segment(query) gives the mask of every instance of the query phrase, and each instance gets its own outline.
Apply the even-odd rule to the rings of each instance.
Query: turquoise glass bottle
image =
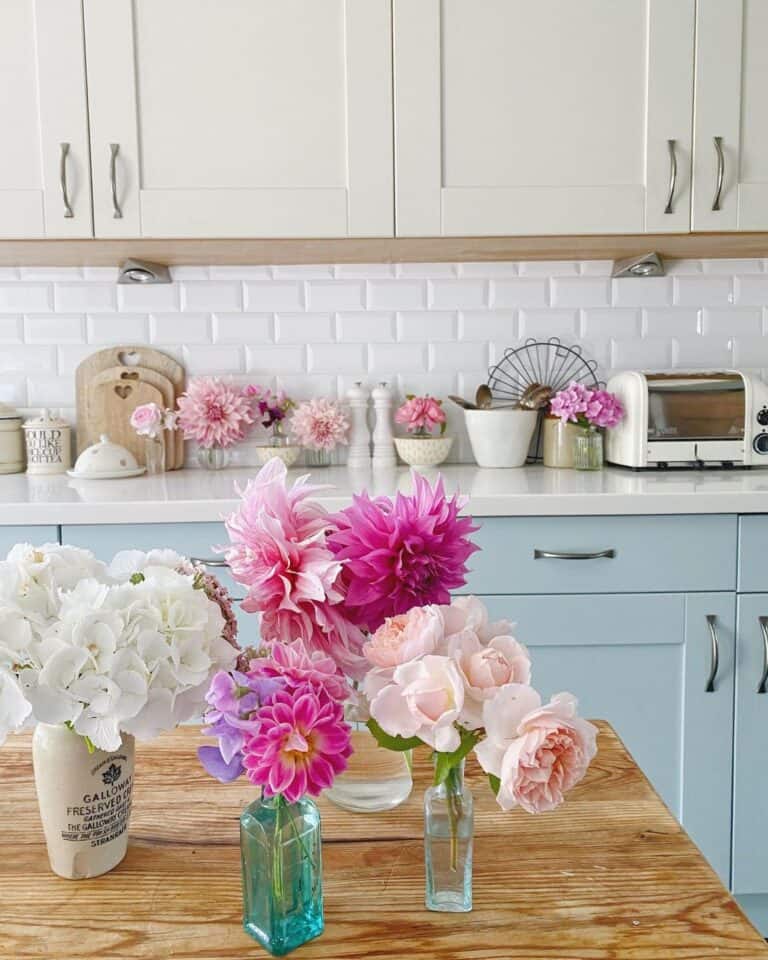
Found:
[[[243,923],[245,931],[273,955],[281,956],[321,934],[324,928],[322,889],[321,824],[318,808],[307,796],[292,804],[278,796],[258,800],[249,805],[241,816],[240,827],[243,894]]]

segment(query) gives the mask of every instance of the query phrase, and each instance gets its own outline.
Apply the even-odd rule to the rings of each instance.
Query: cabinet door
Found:
[[[738,894],[768,894],[768,836],[765,829],[766,809],[768,805],[768,766],[765,761],[765,745],[768,728],[768,684],[763,685],[768,649],[768,594],[739,595],[738,607],[734,780],[733,881],[733,891]]]
[[[768,5],[762,0],[698,0],[694,143],[693,203],[692,223],[694,230],[768,230],[768,116],[765,109],[765,97],[768,86]],[[722,171],[722,188],[718,192],[718,179]]]
[[[693,81],[694,0],[545,0],[394,0],[396,219],[398,235],[486,235],[687,231],[690,226],[690,172]],[[674,141],[677,175],[672,203],[668,205],[671,170],[670,141]]]
[[[565,689],[578,695],[582,715],[610,721],[673,814],[678,817],[725,883],[729,881],[734,634],[734,594],[581,595],[485,597],[493,618],[506,617],[516,622],[515,636],[532,649],[533,683],[545,698]],[[712,637],[706,617],[712,616],[718,648],[718,668],[711,692],[706,692],[712,665]]]
[[[333,237],[393,234],[390,0],[124,0],[85,0],[96,236],[103,237]]]
[[[4,0],[0,7],[0,128],[4,132],[0,154],[0,238],[89,237],[92,232],[86,97],[81,0]]]
[[[49,525],[34,526],[28,525],[12,525],[10,526],[0,526],[0,559],[4,559],[13,546],[19,543],[29,543],[38,546],[48,543],[59,543],[59,531],[57,526]]]

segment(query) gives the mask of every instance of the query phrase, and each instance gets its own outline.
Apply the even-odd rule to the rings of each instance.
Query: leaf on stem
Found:
[[[387,749],[400,752],[410,750],[422,745],[422,741],[417,737],[412,737],[406,738],[399,736],[388,735],[372,717],[367,721],[367,726],[379,745]]]
[[[437,786],[445,782],[451,770],[459,764],[476,745],[479,741],[481,736],[479,731],[470,731],[459,727],[460,739],[460,745],[454,752],[435,752],[435,766],[434,785]]]

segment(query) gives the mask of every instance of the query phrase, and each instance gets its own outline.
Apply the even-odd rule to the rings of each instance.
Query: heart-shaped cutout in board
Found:
[[[133,391],[132,387],[128,385],[123,385],[119,384],[114,386],[114,392],[122,399],[127,399]]]
[[[120,365],[127,366],[136,366],[140,364],[141,360],[139,352],[134,350],[128,351],[120,351],[117,358]]]
[[[121,373],[120,378],[123,380],[139,380],[139,372],[126,372],[128,371]]]

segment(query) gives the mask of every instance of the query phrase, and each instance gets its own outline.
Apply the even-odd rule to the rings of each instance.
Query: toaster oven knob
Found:
[[[768,454],[768,433],[763,432],[755,437],[753,444],[753,448],[756,453],[763,455]]]
[[[758,423],[762,426],[768,426],[768,407],[763,407],[757,414],[756,418]]]

